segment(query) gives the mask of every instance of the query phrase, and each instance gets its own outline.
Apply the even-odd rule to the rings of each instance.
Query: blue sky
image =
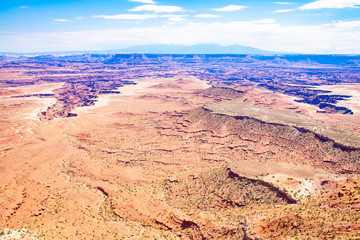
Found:
[[[337,53],[360,54],[360,0],[298,0],[294,1],[216,0],[181,0],[175,1],[163,0],[8,0],[0,0],[0,52],[33,52],[56,51],[101,50],[120,49],[136,45],[155,44],[177,44],[192,45],[202,43],[216,43],[222,45],[240,44],[267,50],[304,53]]]

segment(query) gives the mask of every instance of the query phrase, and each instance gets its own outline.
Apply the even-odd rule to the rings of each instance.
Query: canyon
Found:
[[[354,57],[293,56],[124,54],[85,54],[65,56],[0,57],[0,240],[17,235],[26,239],[331,239],[356,239],[360,230],[360,100],[360,75]]]

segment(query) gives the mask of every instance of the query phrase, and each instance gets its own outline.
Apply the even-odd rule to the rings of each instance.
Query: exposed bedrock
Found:
[[[224,114],[215,113],[204,107],[195,110],[186,115],[182,124],[183,131],[188,132],[198,131],[197,139],[204,143],[222,142],[226,146],[240,159],[250,159],[264,161],[269,161],[290,162],[311,165],[335,172],[340,173],[360,173],[360,163],[359,165],[360,152],[359,148],[338,143],[331,139],[307,129],[285,124],[270,123],[246,116],[231,116]]]
[[[294,100],[297,102],[301,102],[317,106],[323,110],[318,112],[338,114],[336,113],[343,114],[353,114],[352,110],[348,108],[340,106],[337,106],[338,102],[343,100],[347,100],[353,96],[346,95],[327,95],[326,93],[330,94],[332,91],[326,91],[322,90],[314,89],[310,86],[297,86],[287,85],[276,83],[263,83],[258,86],[263,87],[275,92],[279,92],[288,95],[303,98],[299,100]]]
[[[192,208],[203,209],[218,208],[241,207],[249,205],[274,204],[293,204],[297,201],[281,190],[269,183],[259,180],[239,176],[229,168],[221,168],[214,171],[200,175],[201,176],[191,178],[185,181],[173,182],[167,182],[166,187],[168,190],[168,195],[169,203],[179,208]]]
[[[237,89],[225,86],[212,86],[212,87],[205,89],[207,90],[202,90],[196,93],[199,95],[202,95],[203,97],[212,98],[218,101],[220,101],[230,99],[234,99],[242,97],[245,92],[242,91]]]
[[[38,115],[41,120],[51,120],[55,118],[70,117],[78,116],[74,113],[71,113],[71,111],[78,107],[90,106],[94,105],[97,100],[98,96],[104,94],[120,94],[120,91],[116,91],[117,88],[122,86],[126,84],[134,84],[131,82],[119,81],[112,83],[104,82],[98,81],[100,82],[95,83],[91,81],[87,82],[86,81],[75,83],[65,83],[63,87],[54,91],[55,93],[53,97],[58,101],[52,106],[48,107],[46,111],[42,112]]]

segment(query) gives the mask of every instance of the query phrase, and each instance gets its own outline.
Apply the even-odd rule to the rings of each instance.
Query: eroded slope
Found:
[[[77,118],[59,118],[53,121],[36,121],[23,118],[28,111],[37,109],[37,105],[28,103],[27,98],[11,98],[7,107],[11,112],[3,115],[2,150],[0,169],[2,175],[0,193],[0,229],[25,227],[33,233],[49,238],[74,239],[203,239],[282,238],[299,236],[326,237],[334,233],[349,237],[356,231],[345,232],[343,226],[355,227],[359,214],[356,209],[357,199],[343,201],[342,209],[320,207],[317,193],[293,205],[292,195],[278,186],[256,178],[237,173],[244,159],[270,163],[287,161],[296,164],[315,165],[333,173],[354,172],[358,168],[352,156],[357,156],[357,150],[340,148],[332,141],[318,138],[314,133],[300,131],[293,126],[265,122],[250,118],[238,118],[222,114],[215,114],[201,106],[206,103],[243,96],[242,92],[220,88],[205,90],[209,87],[197,78],[186,76],[173,78],[136,79],[137,85],[123,86],[121,94],[101,96],[95,106],[76,109]],[[340,211],[347,214],[342,221],[327,225],[327,230],[318,235],[315,226],[321,222],[313,219],[318,214],[323,221],[340,216]],[[338,179],[327,179],[329,175],[324,175],[324,194],[338,194],[337,186],[341,184]],[[309,215],[304,206],[311,207],[314,214]],[[287,228],[282,225],[284,219],[291,224]],[[297,179],[287,179],[291,184]],[[296,233],[296,228],[306,226]],[[269,177],[277,173],[269,172]],[[350,192],[356,189],[356,183]]]

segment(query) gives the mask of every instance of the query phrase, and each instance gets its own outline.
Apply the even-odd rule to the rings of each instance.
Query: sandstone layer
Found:
[[[2,62],[0,101],[0,238],[21,236],[25,239],[244,239],[355,239],[359,237],[360,216],[359,183],[359,104],[354,99],[342,100],[338,104],[351,108],[354,114],[337,114],[320,112],[317,106],[303,102],[279,91],[273,91],[257,85],[261,72],[254,73],[264,68],[263,74],[274,75],[276,70],[267,66],[246,63],[250,58],[178,56],[115,55],[111,57],[103,56],[53,57]],[[346,90],[356,100],[360,95],[360,87],[355,85],[350,89],[346,81],[356,83],[356,72],[349,79],[352,70],[347,69],[341,77],[344,85],[337,87]],[[313,81],[321,89],[323,83],[324,67],[309,72],[315,73]],[[290,71],[298,82],[302,69],[288,67],[277,71],[279,77]],[[242,81],[233,79],[233,87],[224,86],[226,81],[235,76],[247,77],[252,74],[254,78]],[[252,67],[238,70],[239,65]],[[210,67],[205,72],[203,63]],[[205,81],[200,77],[211,76]],[[162,66],[159,71],[153,66]],[[290,75],[286,81],[291,84]]]

